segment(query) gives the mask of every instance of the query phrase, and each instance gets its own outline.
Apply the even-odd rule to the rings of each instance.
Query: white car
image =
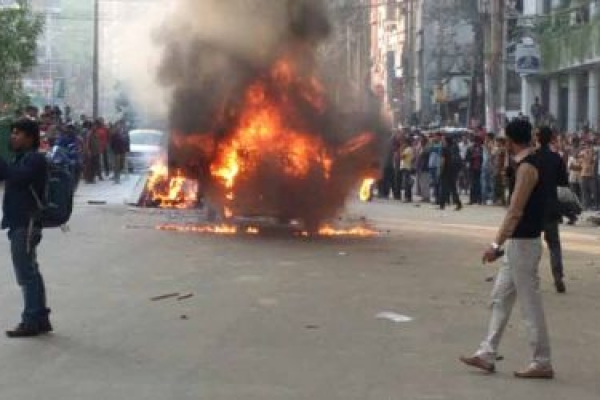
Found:
[[[166,144],[166,135],[163,131],[150,129],[136,129],[129,132],[130,150],[128,161],[130,171],[134,173],[146,171],[165,154]]]

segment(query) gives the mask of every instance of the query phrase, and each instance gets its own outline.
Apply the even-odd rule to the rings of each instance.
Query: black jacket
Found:
[[[32,193],[32,187],[42,200],[47,178],[47,163],[44,155],[40,153],[31,151],[17,155],[12,163],[8,163],[4,159],[0,158],[0,181],[5,181],[5,189],[3,207],[2,229],[11,229],[29,226],[30,222],[39,208],[37,203]]]
[[[540,170],[541,168],[540,179],[545,191],[546,202],[545,207],[545,220],[551,222],[560,220],[561,216],[558,197],[557,188],[568,186],[568,174],[566,166],[563,159],[558,153],[554,152],[547,146],[542,146],[537,152],[539,156]]]

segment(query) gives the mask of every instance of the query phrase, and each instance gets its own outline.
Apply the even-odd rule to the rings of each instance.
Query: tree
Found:
[[[36,59],[37,40],[43,29],[43,21],[40,15],[33,13],[27,0],[17,0],[14,6],[1,8],[0,14],[0,105],[4,108],[15,108],[23,104],[25,97],[22,85],[22,76],[35,65]]]

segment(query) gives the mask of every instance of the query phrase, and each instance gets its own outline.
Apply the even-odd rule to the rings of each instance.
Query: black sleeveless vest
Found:
[[[520,221],[511,238],[518,239],[528,239],[539,238],[543,230],[546,197],[541,177],[542,173],[540,158],[537,153],[533,153],[524,158],[517,166],[516,171],[522,164],[531,164],[538,172],[538,181],[528,200]]]

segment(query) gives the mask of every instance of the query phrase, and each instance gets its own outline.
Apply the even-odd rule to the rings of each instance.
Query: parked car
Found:
[[[129,132],[130,148],[128,159],[129,170],[134,173],[147,171],[157,160],[165,154],[166,144],[166,139],[167,135],[163,131],[150,129],[136,129]]]

